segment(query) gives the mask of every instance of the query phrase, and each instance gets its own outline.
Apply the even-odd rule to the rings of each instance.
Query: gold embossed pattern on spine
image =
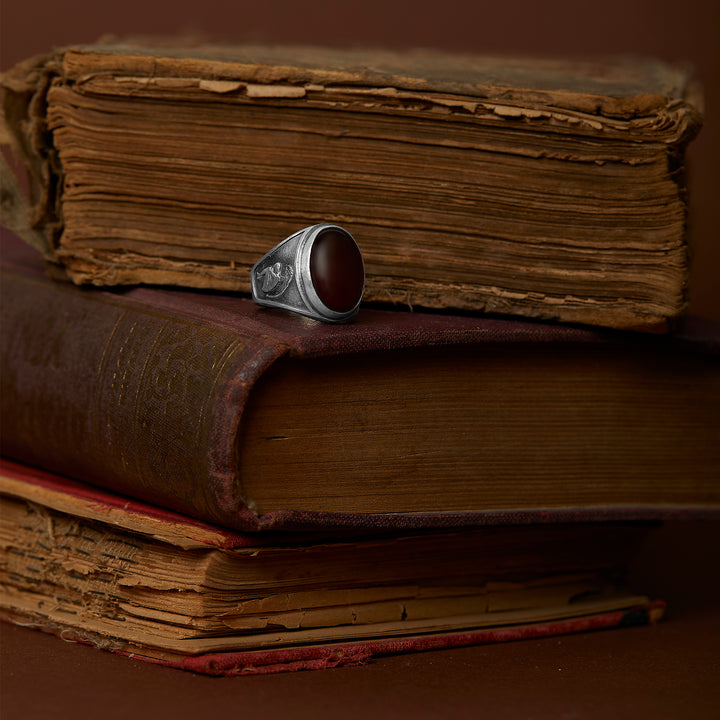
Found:
[[[93,400],[94,432],[98,445],[106,448],[119,477],[134,477],[133,488],[142,487],[148,500],[153,500],[156,486],[164,485],[163,494],[170,490],[181,505],[210,509],[214,504],[208,478],[214,418],[213,406],[216,394],[235,371],[233,359],[246,345],[233,334],[220,328],[167,317],[158,313],[144,313],[141,318],[134,312],[121,316],[108,340],[98,372]]]

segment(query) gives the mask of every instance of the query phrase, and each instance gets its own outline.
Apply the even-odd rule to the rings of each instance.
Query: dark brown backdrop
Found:
[[[1,7],[0,68],[5,69],[26,56],[67,44],[93,41],[103,35],[198,33],[220,40],[402,47],[426,47],[487,53],[557,54],[601,54],[610,52],[652,54],[668,60],[691,60],[706,90],[706,125],[690,150],[691,214],[691,239],[694,255],[691,282],[691,312],[720,320],[720,165],[720,1],[705,0],[606,0],[602,3],[589,3],[576,0],[517,0],[513,2],[474,0],[265,0],[226,2],[219,0],[153,2],[149,0],[102,2],[95,0],[3,0]]]

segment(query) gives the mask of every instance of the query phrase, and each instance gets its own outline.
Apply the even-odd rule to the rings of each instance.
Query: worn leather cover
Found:
[[[474,343],[533,346],[544,343],[579,344],[630,342],[620,336],[586,329],[475,317],[362,309],[355,322],[337,327],[260,308],[249,300],[232,295],[139,288],[115,292],[83,289],[48,279],[33,254],[7,234],[2,244],[3,280],[2,416],[3,420],[2,453],[20,461],[101,486],[212,523],[243,530],[290,528],[398,528],[575,519],[647,516],[647,507],[550,510],[541,508],[516,512],[341,515],[321,512],[283,511],[258,516],[247,507],[237,486],[237,437],[247,396],[260,377],[282,357],[340,356],[363,351],[459,346]]]
[[[7,234],[2,245],[2,262],[7,271],[2,284],[4,324],[2,417],[7,420],[1,447],[5,455],[215,523],[243,529],[256,528],[260,521],[245,507],[235,488],[236,442],[243,406],[254,383],[278,359],[289,354],[306,357],[373,350],[483,342],[540,342],[563,339],[585,341],[593,337],[593,332],[474,318],[363,310],[352,325],[326,325],[263,309],[241,297],[139,288],[118,292],[95,292],[48,280],[32,254]],[[282,524],[284,520],[265,519],[264,526]]]

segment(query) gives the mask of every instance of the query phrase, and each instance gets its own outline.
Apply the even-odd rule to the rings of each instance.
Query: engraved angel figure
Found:
[[[277,262],[256,272],[256,276],[262,291],[268,297],[277,297],[283,293],[289,285],[293,277],[293,267]]]

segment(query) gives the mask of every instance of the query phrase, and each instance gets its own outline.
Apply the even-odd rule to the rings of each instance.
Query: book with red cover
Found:
[[[588,631],[657,621],[663,614],[664,604],[626,589],[621,575],[649,526],[641,523],[542,524],[363,536],[276,533],[244,534],[207,524],[62,477],[3,460],[0,469],[0,618],[146,661],[213,675],[257,674],[354,665],[386,655]]]
[[[48,279],[34,254],[7,235],[3,237],[1,410],[3,455],[215,524],[246,531],[264,529],[456,527],[497,522],[646,517],[718,507],[720,375],[716,341],[711,337],[659,337],[479,317],[390,311],[363,307],[353,323],[332,326],[262,307],[241,296],[139,287],[116,292],[82,288]]]

